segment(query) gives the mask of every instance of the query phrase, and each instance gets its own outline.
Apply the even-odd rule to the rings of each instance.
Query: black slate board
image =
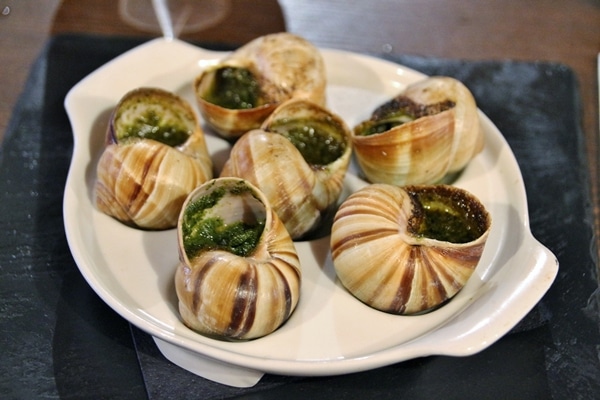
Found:
[[[381,55],[386,58],[426,73],[453,76],[469,86],[482,109],[507,138],[522,170],[528,196],[532,233],[558,257],[561,270],[547,295],[513,331],[483,352],[465,358],[429,357],[412,360],[376,370],[342,376],[309,378],[266,375],[254,388],[232,388],[211,382],[178,368],[163,358],[148,335],[127,323],[101,301],[83,279],[71,257],[64,234],[62,218],[62,196],[72,150],[72,134],[63,106],[64,96],[74,84],[107,61],[141,43],[140,39],[111,38],[88,36],[59,36],[51,40],[35,65],[13,115],[0,151],[0,349],[0,398],[50,398],[253,399],[336,398],[343,399],[394,398],[499,399],[518,398],[591,399],[600,393],[600,314],[596,251],[593,239],[593,222],[580,116],[579,96],[575,74],[565,66],[551,63],[497,62],[473,62],[405,56]]]

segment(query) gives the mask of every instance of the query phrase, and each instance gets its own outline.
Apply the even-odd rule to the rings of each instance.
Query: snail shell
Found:
[[[480,259],[491,228],[491,218],[482,204],[470,192],[451,186],[441,185],[408,186],[403,188],[387,184],[372,184],[354,193],[343,202],[336,214],[332,228],[331,249],[334,267],[341,282],[347,290],[364,303],[376,309],[393,314],[415,314],[432,310],[453,297],[468,281]]]
[[[317,227],[324,216],[337,202],[342,191],[344,178],[351,158],[350,130],[342,119],[325,108],[304,99],[293,99],[285,102],[275,110],[263,125],[262,129],[252,130],[241,137],[234,145],[220,176],[233,176],[243,178],[253,183],[263,192],[285,225],[293,239],[300,239]]]
[[[236,139],[248,130],[259,128],[262,123],[279,104],[291,98],[305,98],[321,105],[325,104],[326,77],[324,62],[318,49],[301,37],[288,33],[277,33],[259,37],[243,46],[215,66],[204,71],[195,80],[194,87],[201,114],[209,126],[222,136],[229,139]]]
[[[95,184],[95,202],[99,210],[131,226],[146,229],[168,229],[176,226],[181,206],[189,193],[196,187],[212,177],[212,162],[208,153],[203,132],[190,105],[175,94],[157,88],[140,88],[129,92],[121,99],[113,112],[107,133],[107,143],[97,166],[97,180]]]
[[[205,335],[217,338],[230,340],[258,338],[274,331],[288,319],[294,310],[299,299],[301,274],[299,259],[292,240],[266,198],[259,190],[248,182],[235,178],[218,178],[202,185],[190,194],[182,209],[178,224],[178,236],[180,263],[176,271],[175,284],[181,317],[188,327]],[[229,232],[239,230],[230,234],[221,232]]]
[[[374,183],[386,183],[398,185],[439,183],[445,177],[459,172],[482,150],[484,142],[483,133],[480,129],[476,103],[470,91],[458,80],[448,77],[431,77],[408,86],[401,94],[376,109],[369,120],[362,122],[353,129],[353,144],[358,163],[368,180]]]

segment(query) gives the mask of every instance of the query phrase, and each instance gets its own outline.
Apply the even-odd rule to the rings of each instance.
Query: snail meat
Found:
[[[97,208],[104,213],[134,227],[145,229],[167,229],[175,227],[181,206],[189,193],[200,184],[212,178],[212,162],[207,149],[203,132],[190,105],[181,98],[170,92],[156,88],[139,88],[126,93],[113,111],[107,132],[107,142],[97,166],[97,180],[95,184],[95,199]]]
[[[421,185],[401,187],[387,184],[371,184],[350,195],[341,205],[335,216],[331,236],[331,252],[336,273],[344,287],[359,300],[376,309],[393,314],[417,314],[430,311],[442,305],[458,293],[470,278],[482,255],[491,227],[491,217],[479,200],[467,191],[448,185]]]
[[[238,178],[217,178],[202,185],[190,194],[181,211],[178,224],[179,263],[175,276],[175,285],[179,303],[179,311],[184,323],[193,330],[210,337],[226,340],[245,340],[258,338],[274,332],[291,316],[299,300],[301,275],[299,258],[292,239],[262,192],[250,183]]]

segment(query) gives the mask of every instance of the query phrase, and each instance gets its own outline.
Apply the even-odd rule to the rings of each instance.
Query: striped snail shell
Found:
[[[203,132],[190,105],[177,95],[158,88],[139,88],[126,93],[114,109],[107,131],[107,142],[97,166],[97,179],[95,185],[95,203],[100,211],[136,228],[160,230],[176,227],[181,206],[189,193],[200,184],[212,178],[212,162],[207,149]]]
[[[491,228],[491,218],[482,204],[470,193],[462,189],[446,185],[429,185],[400,187],[386,184],[373,184],[360,189],[345,200],[337,211],[332,228],[331,249],[335,271],[343,286],[358,299],[375,309],[394,314],[416,314],[432,310],[448,301],[464,286],[472,274],[480,259]]]
[[[233,176],[243,178],[253,183],[263,192],[285,225],[293,239],[300,239],[317,228],[323,217],[337,202],[342,190],[344,178],[350,161],[351,154],[350,131],[342,119],[323,107],[304,99],[291,99],[280,105],[264,123],[261,129],[251,131],[242,136],[234,145],[220,176]]]
[[[203,335],[226,340],[240,340],[257,338],[273,332],[291,316],[299,300],[301,280],[300,262],[293,242],[288,233],[262,192],[250,183],[238,178],[217,178],[202,185],[190,194],[182,209],[177,228],[180,262],[176,270],[175,283],[181,317],[187,326]]]
[[[321,105],[325,103],[326,78],[324,62],[318,49],[305,39],[289,33],[283,32],[262,36],[253,40],[232,53],[215,66],[207,69],[198,76],[194,83],[194,92],[203,118],[212,129],[225,138],[234,140],[249,130],[258,128],[280,103],[291,98],[304,98]]]
[[[358,124],[353,131],[353,146],[358,163],[366,177],[371,183],[386,183],[400,185],[440,183],[443,179],[459,172],[482,150],[484,142],[483,133],[480,128],[477,106],[471,93],[466,86],[456,79],[448,77],[431,77],[410,85],[399,95],[377,108],[369,119]]]

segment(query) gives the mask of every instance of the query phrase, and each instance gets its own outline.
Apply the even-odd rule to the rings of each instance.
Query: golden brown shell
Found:
[[[491,218],[481,203],[472,195],[464,190],[444,185],[399,187],[386,184],[372,184],[356,192],[343,202],[335,216],[331,239],[331,249],[335,270],[342,284],[357,298],[368,305],[379,310],[396,314],[412,314],[425,312],[434,309],[453,297],[468,281],[479,261],[491,228]],[[445,221],[435,223],[435,217]]]
[[[483,148],[483,133],[480,129],[476,103],[470,91],[458,80],[448,77],[431,77],[410,85],[394,99],[376,109],[370,119],[355,127],[353,133],[353,144],[357,160],[367,179],[373,183],[386,183],[398,185],[439,183],[445,176],[461,171]],[[374,131],[377,125],[376,133],[364,134],[370,130]],[[405,121],[397,126],[398,121]]]
[[[246,44],[220,62],[217,66],[205,70],[194,81],[194,90],[202,116],[210,127],[225,138],[235,139],[251,129],[259,128],[262,123],[275,108],[284,101],[293,98],[304,98],[321,105],[325,104],[326,77],[324,62],[318,49],[301,37],[285,32],[262,36]],[[226,108],[208,100],[211,93],[219,89],[218,73],[228,67],[239,68],[250,72],[257,82],[261,93],[259,103],[247,108]]]
[[[248,182],[235,178],[218,178],[202,185],[191,194],[183,207],[178,225],[178,240],[180,252],[180,263],[175,274],[175,284],[181,317],[187,326],[205,335],[228,340],[253,339],[269,334],[282,325],[292,314],[299,300],[301,280],[300,263],[292,240],[283,225],[263,194]],[[219,218],[225,227],[241,222],[253,226],[264,219],[264,228],[255,247],[245,255],[237,254],[226,248],[235,245],[231,242],[196,247],[195,253],[189,254],[195,243],[187,239],[204,226],[210,226],[213,218]],[[186,218],[194,218],[194,202],[213,199],[199,219],[200,223],[186,221]],[[202,228],[209,232],[212,228]]]
[[[241,137],[232,148],[230,156],[222,171],[220,176],[231,176],[243,178],[253,183],[264,193],[294,239],[299,239],[316,228],[321,221],[324,213],[335,205],[341,193],[344,179],[351,158],[350,130],[341,118],[322,107],[303,99],[292,99],[279,106],[264,124],[263,129],[250,131]],[[335,149],[321,148],[326,156],[337,155],[320,163],[304,157],[311,157],[303,153],[283,134],[290,130],[298,133],[302,129],[302,138],[314,134],[313,138],[322,145],[326,142],[337,143]]]
[[[97,180],[95,184],[95,199],[97,208],[104,213],[134,227],[146,229],[168,229],[176,226],[181,206],[189,193],[199,185],[212,177],[212,163],[206,145],[203,132],[189,104],[179,97],[164,90],[152,88],[140,88],[127,93],[121,100],[114,111],[108,128],[107,143],[97,166]],[[177,132],[182,135],[182,141],[175,145],[166,144],[158,140],[145,137],[142,132],[158,129],[159,125],[168,135]]]

